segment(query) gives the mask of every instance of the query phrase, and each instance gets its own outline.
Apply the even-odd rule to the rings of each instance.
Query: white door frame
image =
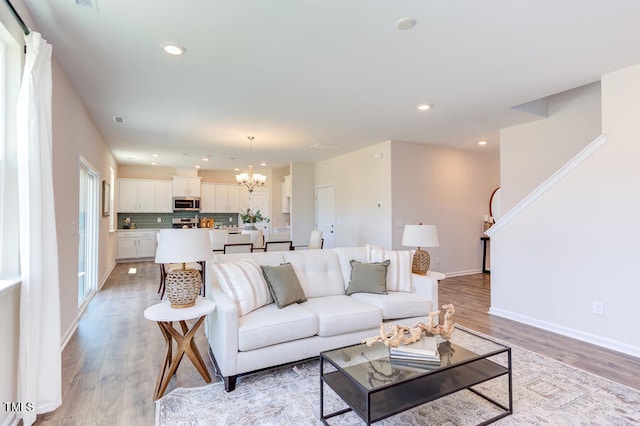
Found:
[[[80,156],[79,170],[78,219],[78,305],[81,311],[83,310],[97,290],[98,282],[97,278],[98,274],[98,247],[99,229],[98,225],[99,209],[99,174],[86,159]],[[79,193],[84,189],[80,185],[80,180],[84,172],[88,177],[84,195]],[[80,294],[80,279],[84,280],[82,288],[84,294]],[[81,213],[83,207],[86,210],[84,220],[82,220]],[[84,258],[82,263],[80,258],[84,253]],[[84,247],[80,246],[84,243]]]

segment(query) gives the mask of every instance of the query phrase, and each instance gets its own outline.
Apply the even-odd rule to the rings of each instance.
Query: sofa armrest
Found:
[[[214,277],[212,284],[208,277],[207,280],[208,285],[206,292],[207,298],[215,302],[216,306],[215,310],[207,316],[205,327],[205,331],[210,348],[215,357],[216,362],[221,374],[225,377],[235,375],[237,370],[238,337],[239,321],[237,306],[233,301],[217,284]],[[214,274],[211,270],[208,275]]]
[[[437,272],[430,271],[425,275],[412,274],[412,278],[414,286],[414,292],[424,296],[432,300],[432,311],[439,310],[438,288],[439,280],[445,278],[445,274]]]

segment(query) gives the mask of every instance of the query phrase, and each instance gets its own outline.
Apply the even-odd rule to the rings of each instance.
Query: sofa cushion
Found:
[[[242,260],[251,259],[259,265],[279,265],[284,262],[284,258],[280,252],[254,252],[250,253],[240,253],[218,254],[214,254],[213,263],[221,263],[236,262]]]
[[[375,306],[367,304],[345,295],[337,295],[324,297],[310,298],[305,302],[298,305],[314,313],[318,319],[318,335],[324,337],[337,335],[374,328],[378,327],[382,320],[382,314],[381,309]]]
[[[293,304],[281,309],[274,304],[269,304],[244,316],[239,319],[238,340],[238,347],[240,351],[246,351],[312,336],[318,333],[318,320],[315,314],[297,304]]]
[[[380,262],[389,258],[390,264],[387,273],[387,287],[388,291],[394,291],[413,292],[414,288],[412,278],[412,261],[413,251],[409,250],[397,251],[386,250],[379,246],[367,245],[365,248],[367,256],[367,262]]]
[[[307,298],[320,297],[334,295],[345,295],[345,287],[336,253],[332,250],[316,250],[312,251],[302,250],[300,251],[288,251],[282,252],[285,262],[290,262],[293,267]]]
[[[279,309],[291,304],[303,302],[307,300],[299,281],[291,264],[285,263],[278,266],[262,265],[260,266],[272,297]]]
[[[252,311],[273,301],[260,267],[256,263],[249,259],[236,262],[222,263],[213,264],[212,268],[223,291],[234,301],[238,308],[238,312],[240,316],[245,315]]]
[[[382,318],[386,320],[422,316],[428,315],[434,308],[431,299],[421,295],[404,292],[395,292],[389,291],[386,295],[366,293],[359,293],[351,295],[350,297],[373,306],[379,307],[382,311]]]
[[[390,261],[388,260],[381,262],[367,263],[359,262],[355,260],[351,260],[352,270],[349,285],[346,291],[346,295],[362,292],[380,294],[387,294],[387,286],[386,281],[387,271]]]

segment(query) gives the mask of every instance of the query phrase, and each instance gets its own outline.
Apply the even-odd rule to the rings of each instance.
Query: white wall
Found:
[[[600,82],[591,84],[548,97],[548,118],[500,130],[500,169],[502,185],[501,190],[501,204],[503,213],[508,211],[601,133],[601,105]]]
[[[290,217],[291,219],[291,238],[294,246],[308,245],[311,232],[315,226],[315,220],[314,163],[292,162],[290,165],[292,186],[291,209]]]
[[[391,142],[385,142],[315,163],[316,188],[333,185],[335,189],[335,247],[362,246],[366,244],[374,244],[391,247],[392,232],[391,227]],[[382,207],[377,207],[377,203],[382,203]]]
[[[447,149],[420,144],[392,141],[378,144],[316,163],[316,187],[331,185],[335,186],[336,230],[336,246],[355,246],[367,244],[375,244],[394,249],[407,249],[401,245],[404,225],[421,222],[438,225],[440,247],[429,249],[432,259],[432,269],[453,275],[481,272],[482,245],[481,240],[483,216],[488,213],[490,195],[499,183],[499,157],[497,152],[483,153]]]
[[[103,138],[65,74],[55,60],[55,47],[54,45],[52,114],[53,118],[53,176],[59,256],[61,319],[61,333],[65,340],[75,328],[79,314],[77,303],[78,241],[77,224],[78,220],[79,166],[80,156],[84,157],[98,172],[100,181],[109,179],[109,167],[113,167],[117,175],[117,165]],[[103,282],[115,264],[117,241],[116,233],[110,233],[108,217],[99,216],[98,281]]]
[[[640,298],[640,272],[637,267],[637,241],[640,234],[640,174],[637,167],[640,154],[640,122],[636,114],[640,109],[640,65],[602,76],[602,128],[608,140],[605,144],[512,220],[502,224],[492,236],[492,313],[500,315],[615,349],[640,356],[640,330],[637,326],[637,305]],[[592,314],[592,304],[595,300],[604,304],[604,316]],[[594,119],[588,113],[583,121]]]
[[[482,267],[482,248],[480,237],[483,231],[483,218],[489,211],[489,200],[492,192],[499,184],[500,175],[498,150],[482,153],[447,149],[427,145],[394,141],[391,146],[393,249],[407,249],[401,245],[404,224],[415,224],[420,222],[437,225],[440,247],[427,249],[431,256],[431,269],[453,275],[459,275],[480,272]]]

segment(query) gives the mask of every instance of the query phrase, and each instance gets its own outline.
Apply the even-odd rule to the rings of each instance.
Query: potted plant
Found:
[[[241,216],[242,222],[249,225],[244,227],[247,229],[258,229],[255,227],[255,223],[262,222],[270,222],[270,219],[262,216],[260,209],[257,209],[254,213],[252,209],[247,209],[246,212],[240,214]]]

